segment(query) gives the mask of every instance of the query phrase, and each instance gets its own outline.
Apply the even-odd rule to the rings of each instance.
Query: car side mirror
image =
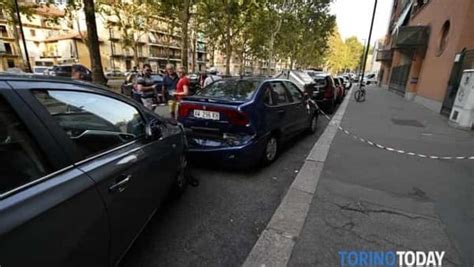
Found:
[[[150,140],[154,140],[158,139],[162,137],[162,133],[161,131],[160,124],[159,120],[155,119],[154,119],[147,123],[145,130],[146,138]]]

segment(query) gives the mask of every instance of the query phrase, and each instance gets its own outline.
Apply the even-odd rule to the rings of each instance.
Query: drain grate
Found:
[[[410,126],[414,127],[423,128],[425,127],[422,123],[417,120],[409,119],[398,119],[392,118],[391,120],[394,124],[404,126]]]

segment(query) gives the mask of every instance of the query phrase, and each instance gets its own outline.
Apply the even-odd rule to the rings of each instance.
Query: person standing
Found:
[[[217,80],[219,80],[222,78],[219,76],[217,76],[217,70],[214,69],[209,71],[209,75],[207,77],[204,82],[203,87],[204,88],[210,84]]]
[[[204,83],[207,77],[206,71],[204,70],[202,71],[201,72],[198,80],[199,86],[199,88],[202,88],[200,89],[204,88]]]
[[[136,82],[136,87],[135,85],[136,92],[133,93],[139,95],[134,99],[138,100],[138,97],[140,97],[141,103],[146,107],[150,109],[153,109],[153,99],[155,95],[155,88],[154,83],[151,77],[152,70],[150,65],[148,64],[144,64],[143,66],[143,70],[141,75],[137,77]]]
[[[171,117],[175,119],[176,119],[176,111],[178,107],[179,103],[182,99],[184,97],[188,95],[189,95],[189,90],[190,84],[189,80],[186,76],[186,73],[183,67],[179,67],[177,70],[177,75],[178,73],[179,80],[176,86],[176,90],[173,95],[174,96],[174,100],[172,101],[170,105],[170,109]]]
[[[174,101],[174,99],[173,95],[176,89],[176,86],[178,82],[179,78],[175,71],[174,66],[171,64],[167,64],[166,67],[166,74],[163,79],[163,83],[161,91],[165,101],[168,101],[168,105],[170,106],[170,112],[173,118],[173,115],[171,105],[173,105]]]

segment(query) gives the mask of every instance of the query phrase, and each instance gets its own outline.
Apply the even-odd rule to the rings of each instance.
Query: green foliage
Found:
[[[356,70],[359,66],[361,62],[362,56],[364,51],[364,47],[362,43],[354,36],[348,38],[343,42],[336,28],[332,34],[329,41],[330,48],[327,55],[326,60],[326,65],[331,72],[335,74],[347,70]]]

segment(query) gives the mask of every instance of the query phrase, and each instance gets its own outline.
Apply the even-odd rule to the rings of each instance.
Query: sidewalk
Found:
[[[294,245],[288,266],[340,266],[339,251],[344,250],[384,251],[409,250],[429,251],[434,250],[445,251],[444,266],[474,266],[474,160],[437,160],[417,157],[384,150],[363,143],[338,131],[332,143],[302,230]],[[366,102],[356,103],[351,99],[340,126],[359,136],[389,147],[428,155],[447,156],[470,156],[474,154],[474,133],[451,128],[447,123],[447,119],[419,105],[378,87],[369,87]]]

